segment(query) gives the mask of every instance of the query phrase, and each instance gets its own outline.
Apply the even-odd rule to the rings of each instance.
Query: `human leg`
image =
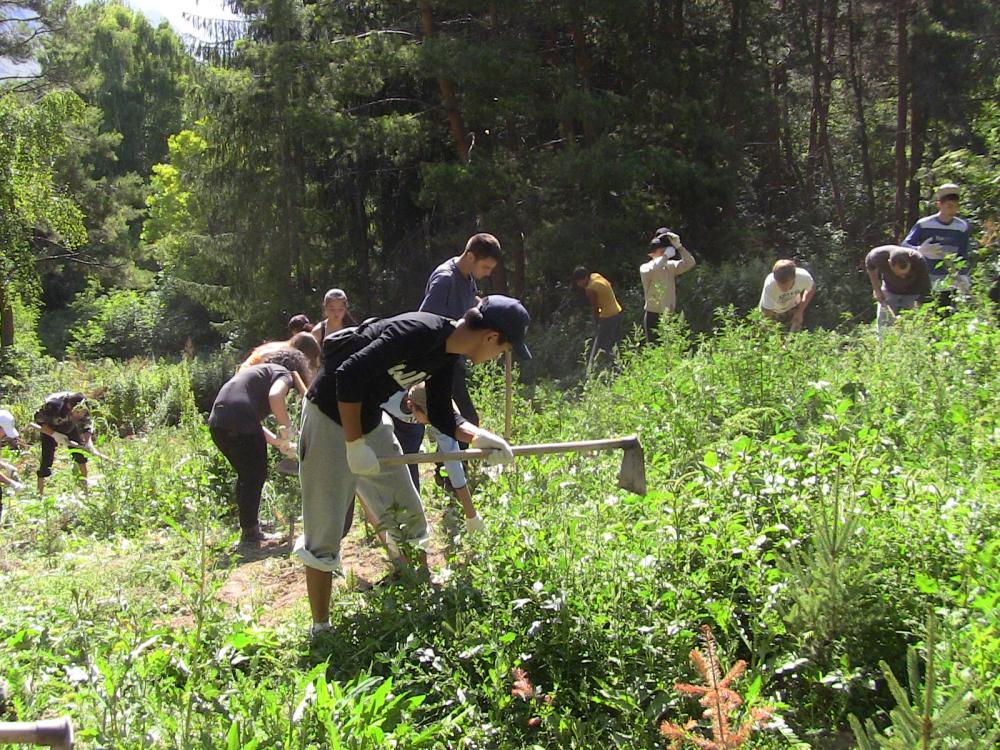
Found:
[[[659,329],[660,314],[648,311],[645,311],[643,321],[643,328],[646,344],[654,344],[658,343],[660,338]]]
[[[259,537],[259,509],[262,491],[267,472],[267,445],[262,432],[254,434],[237,433],[226,430],[210,429],[213,441],[236,471],[235,498],[238,510],[242,541],[250,541]]]
[[[39,495],[43,492],[46,478],[51,476],[56,446],[56,442],[54,438],[42,432],[40,436],[41,452],[40,464],[36,473],[37,479],[37,488]]]
[[[299,442],[300,479],[303,505],[303,533],[296,542],[294,551],[307,567],[307,591],[314,623],[325,623],[328,619],[333,572],[341,572],[340,546],[347,512],[356,491],[356,478],[347,465],[345,441],[342,428],[310,401],[306,400],[303,406],[302,427]],[[404,472],[407,483],[412,487],[408,474]]]

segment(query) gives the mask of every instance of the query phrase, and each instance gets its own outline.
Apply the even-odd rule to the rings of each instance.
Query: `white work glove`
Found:
[[[678,249],[682,246],[679,235],[673,232],[667,232],[662,235],[666,238],[673,248]]]
[[[478,514],[473,517],[465,519],[466,528],[469,535],[473,535],[479,533],[484,533],[486,530],[486,526],[482,518]]]
[[[945,253],[943,246],[933,241],[933,239],[927,239],[918,248],[918,250],[924,257],[934,259],[944,259]]]
[[[59,447],[68,447],[70,442],[69,438],[65,434],[58,432],[54,431],[51,436]]]
[[[346,455],[349,468],[355,475],[366,476],[377,475],[380,471],[380,466],[378,458],[374,452],[365,442],[363,437],[346,443]]]
[[[501,437],[484,429],[477,427],[475,436],[469,444],[471,448],[484,449],[490,451],[486,459],[488,464],[495,465],[513,462],[514,456],[510,445]]]
[[[297,457],[297,444],[287,439],[279,439],[279,440],[276,446],[280,453],[285,456],[293,459]]]
[[[12,479],[10,484],[8,485],[14,493],[20,492],[24,490],[26,486],[25,484],[18,481]]]

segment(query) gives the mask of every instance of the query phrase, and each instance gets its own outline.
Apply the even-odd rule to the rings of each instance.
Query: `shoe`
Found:
[[[242,546],[258,546],[263,544],[279,542],[283,537],[279,534],[266,533],[258,529],[252,532],[242,534],[239,543]]]

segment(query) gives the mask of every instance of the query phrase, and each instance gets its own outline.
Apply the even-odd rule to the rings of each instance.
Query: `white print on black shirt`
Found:
[[[392,367],[387,370],[388,374],[394,379],[401,388],[406,389],[413,385],[421,382],[427,378],[428,373],[421,371],[407,371],[405,363],[401,363]]]

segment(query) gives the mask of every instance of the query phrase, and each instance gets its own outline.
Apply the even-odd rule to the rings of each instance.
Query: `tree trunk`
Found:
[[[811,88],[811,101],[806,172],[806,189],[807,205],[811,203],[815,194],[817,176],[821,166],[822,154],[822,144],[820,140],[820,123],[822,104],[823,66],[822,50],[825,0],[815,0],[815,20],[810,48]]]
[[[848,75],[855,100],[857,121],[856,126],[857,136],[861,154],[863,187],[865,192],[865,205],[867,221],[862,231],[866,240],[871,236],[876,212],[873,177],[866,120],[864,88],[864,83],[858,69],[857,33],[858,33],[857,23],[854,13],[853,0],[848,0],[847,10],[848,16]]]
[[[897,113],[894,151],[895,167],[894,234],[897,239],[902,237],[905,230],[906,190],[908,180],[906,155],[907,135],[908,87],[908,32],[909,0],[896,0],[896,26],[897,42],[896,57],[897,79]]]
[[[927,107],[915,89],[911,96],[910,158],[909,169],[909,196],[906,226],[911,226],[919,218],[920,200],[920,186],[919,181],[916,177],[923,161],[925,150],[927,118]]]
[[[438,81],[442,99],[456,151],[460,161],[467,164],[469,156],[469,142],[452,82],[444,76],[439,76]],[[433,14],[429,0],[421,0],[420,5],[421,28],[425,38],[430,38],[434,35]]]
[[[846,229],[846,212],[837,177],[829,135],[829,114],[831,102],[835,62],[837,19],[839,11],[839,0],[829,0],[826,22],[826,46],[823,70],[823,84],[820,117],[820,141],[839,223],[842,229]]]
[[[678,40],[682,38],[684,33],[684,0],[674,0],[672,12],[672,34],[674,39]]]
[[[574,60],[577,73],[581,85],[585,92],[590,92],[590,63],[586,45],[586,36],[579,22],[575,21],[569,26],[574,45]],[[583,116],[581,120],[584,136],[584,143],[589,146],[596,142],[596,133],[592,122],[589,117]]]

